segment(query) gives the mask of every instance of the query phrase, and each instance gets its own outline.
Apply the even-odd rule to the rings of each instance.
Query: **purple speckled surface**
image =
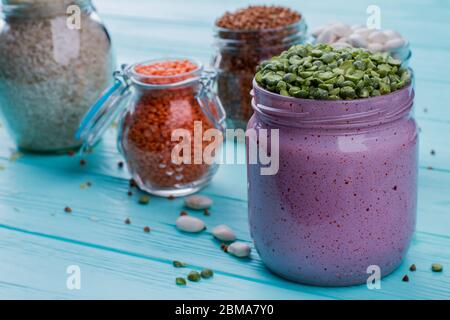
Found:
[[[261,89],[255,88],[255,114],[249,124],[249,128],[280,129],[280,168],[278,174],[273,176],[261,176],[259,165],[248,165],[249,189],[249,218],[252,237],[262,259],[269,269],[286,278],[307,284],[330,286],[343,286],[365,283],[368,277],[367,268],[371,265],[379,265],[383,276],[392,272],[401,262],[408,249],[415,228],[417,193],[417,159],[418,147],[417,128],[411,113],[414,92],[410,86],[392,94],[363,100],[347,101],[320,101],[286,98],[281,98]]]

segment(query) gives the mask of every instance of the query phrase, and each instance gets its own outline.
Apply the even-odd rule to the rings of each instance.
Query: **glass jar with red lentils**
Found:
[[[83,150],[91,149],[115,118],[120,118],[118,141],[118,148],[125,158],[128,169],[140,189],[157,196],[183,196],[196,192],[210,182],[218,168],[217,160],[223,140],[223,132],[225,128],[225,113],[221,103],[214,91],[216,75],[214,71],[206,71],[200,62],[189,59],[153,60],[122,67],[122,70],[115,73],[116,83],[97,102],[86,115],[77,134],[84,142]]]

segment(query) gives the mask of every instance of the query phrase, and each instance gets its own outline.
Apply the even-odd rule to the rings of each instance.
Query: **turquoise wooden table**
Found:
[[[365,23],[367,5],[374,4],[380,5],[382,28],[396,28],[411,40],[417,89],[416,114],[421,130],[419,202],[417,231],[410,250],[404,263],[396,272],[384,279],[380,290],[370,290],[365,286],[345,288],[316,288],[288,282],[270,273],[253,250],[251,259],[242,261],[223,253],[209,232],[191,236],[179,233],[173,225],[182,207],[182,199],[172,200],[153,197],[148,206],[138,205],[138,194],[127,196],[129,174],[117,165],[121,158],[115,147],[116,129],[110,128],[102,142],[88,158],[86,166],[79,166],[80,157],[23,155],[17,152],[4,127],[0,127],[0,298],[87,299],[99,298],[182,299],[431,299],[450,298],[450,147],[450,2],[441,0],[375,1],[371,0],[305,1],[276,1],[300,10],[310,26],[318,26],[335,19],[353,23]],[[96,4],[112,35],[120,62],[132,62],[165,55],[186,55],[208,62],[212,54],[212,26],[214,19],[227,10],[246,5],[243,1],[179,0],[162,1],[138,0],[97,0]],[[210,186],[201,192],[215,200],[210,217],[203,217],[209,228],[224,222],[235,229],[240,240],[251,243],[247,222],[246,181],[245,167],[241,165],[227,165],[222,167]],[[209,267],[215,271],[215,279],[181,288],[175,285],[174,278],[191,270],[172,268],[172,260],[186,261],[195,269]],[[81,272],[81,290],[69,290],[66,285],[68,266],[77,265]],[[434,261],[444,265],[444,273],[431,273],[430,266]],[[413,262],[418,266],[413,274],[407,270]],[[143,227],[148,225],[153,230],[148,234],[143,232]],[[71,214],[63,212],[66,205],[74,209]],[[404,274],[409,274],[410,282],[401,282]],[[123,224],[126,217],[132,221],[131,225]],[[91,188],[83,188],[87,182],[92,182]]]

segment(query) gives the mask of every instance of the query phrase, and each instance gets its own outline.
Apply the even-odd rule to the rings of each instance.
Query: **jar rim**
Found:
[[[261,29],[233,29],[221,27],[219,26],[215,23],[213,29],[216,33],[222,32],[226,32],[240,34],[258,34],[276,32],[283,31],[291,29],[295,29],[296,27],[301,26],[305,24],[305,19],[301,13],[301,18],[297,21],[288,25],[275,28]]]
[[[40,17],[48,17],[54,15],[58,15],[67,14],[67,10],[69,6],[74,5],[79,6],[81,10],[85,10],[92,7],[92,0],[57,0],[42,2],[37,1],[35,2],[11,3],[11,0],[0,0],[0,16],[11,17],[31,18]]]
[[[252,106],[255,112],[264,122],[287,126],[307,128],[305,127],[335,128],[368,127],[390,122],[394,121],[408,114],[412,109],[414,98],[414,77],[406,86],[389,94],[373,97],[348,100],[322,100],[306,99],[291,97],[287,97],[268,91],[257,84],[255,79],[253,80],[252,101]]]
[[[162,58],[158,58],[147,60],[141,62],[135,63],[131,65],[126,68],[125,73],[130,79],[134,84],[144,87],[149,88],[157,88],[161,89],[175,87],[186,85],[199,80],[204,69],[203,63],[197,59],[188,58],[184,57],[166,57]],[[179,60],[186,60],[197,66],[195,67],[197,68],[191,71],[169,76],[147,75],[140,73],[136,71],[136,67],[143,65],[148,65],[154,63],[160,62],[175,61]],[[144,81],[148,80],[168,80],[168,83],[149,83]],[[169,80],[174,80],[173,83]],[[178,79],[180,81],[175,81]]]

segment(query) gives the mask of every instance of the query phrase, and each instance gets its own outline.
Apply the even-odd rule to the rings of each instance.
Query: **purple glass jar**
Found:
[[[249,219],[252,237],[259,255],[270,270],[288,279],[307,284],[325,286],[345,286],[365,283],[369,277],[368,266],[379,266],[382,276],[389,274],[400,264],[407,251],[414,232],[416,220],[418,151],[418,136],[416,123],[412,115],[414,95],[413,84],[384,96],[349,101],[310,100],[285,97],[264,90],[254,82],[252,107],[256,111],[248,125],[248,129],[279,129],[279,172],[274,175],[261,175],[261,164],[248,164],[249,198]]]

